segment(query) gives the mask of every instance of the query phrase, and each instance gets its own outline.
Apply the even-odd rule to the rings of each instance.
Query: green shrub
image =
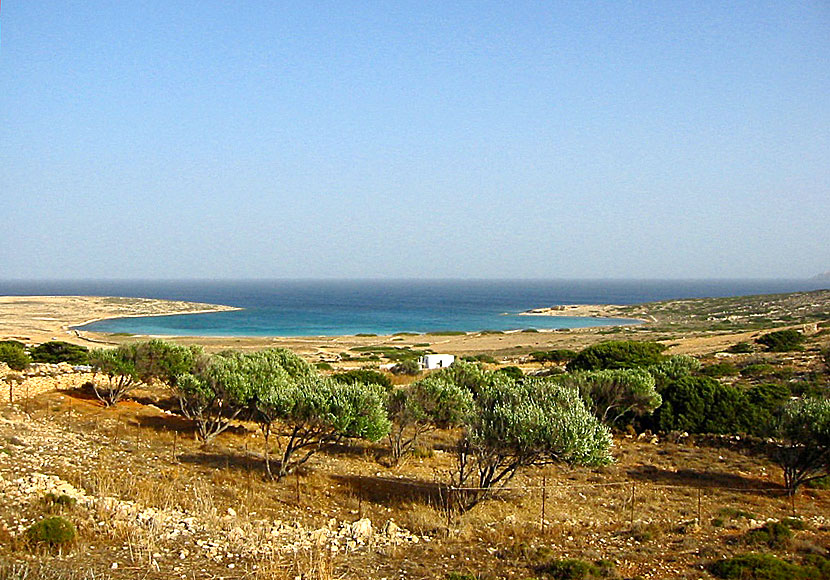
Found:
[[[762,580],[818,580],[828,577],[812,566],[801,566],[789,563],[769,554],[747,554],[717,561],[706,567],[715,577],[727,580],[757,579]]]
[[[806,525],[802,519],[793,517],[788,517],[783,519],[779,522],[791,530],[806,530]]]
[[[648,367],[660,362],[665,359],[661,354],[666,347],[658,343],[652,342],[628,341],[607,341],[590,346],[583,350],[567,364],[568,371],[583,370],[593,370]]]
[[[505,366],[495,370],[496,373],[500,373],[505,375],[516,381],[520,380],[524,378],[524,374],[520,368],[516,366]]]
[[[415,376],[419,374],[421,370],[418,362],[414,360],[406,360],[400,362],[391,368],[390,372],[397,375],[406,375]]]
[[[314,365],[316,369],[329,371],[333,370],[333,366],[330,363],[326,362],[318,362],[314,364]]]
[[[612,563],[605,561],[599,561],[593,563],[578,559],[564,559],[560,560],[555,560],[537,567],[536,571],[546,575],[555,580],[591,580],[614,577],[615,573]]]
[[[768,522],[761,527],[750,530],[744,535],[744,541],[750,545],[757,545],[762,544],[772,548],[783,548],[787,546],[793,535],[789,527],[783,523],[779,522]]]
[[[752,363],[742,368],[740,371],[741,376],[745,377],[754,378],[772,374],[776,370],[771,364],[765,363]]]
[[[719,516],[725,517],[729,519],[739,519],[743,518],[748,519],[757,519],[755,514],[738,508],[734,508],[726,507],[727,508],[722,508],[717,512]]]
[[[537,351],[530,353],[531,359],[537,362],[546,363],[550,362],[555,363],[565,363],[570,361],[577,356],[577,352],[569,349],[554,349],[556,350],[544,351]]]
[[[806,486],[810,488],[826,490],[830,489],[830,476],[824,476],[826,477],[821,477],[808,482],[807,482]]]
[[[755,342],[766,347],[768,351],[777,352],[784,352],[798,350],[802,350],[805,338],[803,334],[795,330],[783,330],[771,332],[760,337]]]
[[[392,385],[390,378],[386,374],[370,369],[356,369],[347,371],[335,373],[331,375],[332,379],[338,382],[346,384],[353,384],[357,383],[366,384],[378,384],[386,389],[390,389]]]
[[[6,363],[12,370],[24,370],[31,363],[31,359],[21,344],[14,341],[5,341],[0,344],[0,362]]]
[[[62,545],[72,542],[76,538],[77,532],[73,523],[67,519],[59,516],[44,518],[30,527],[26,531],[26,535],[28,540],[36,544],[40,544],[44,543],[51,546]]]
[[[496,360],[493,356],[483,353],[473,355],[466,355],[462,357],[462,360],[469,362],[479,362],[491,364],[497,364]]]
[[[739,342],[729,347],[726,351],[735,354],[741,354],[752,353],[753,349],[752,345],[748,342]]]
[[[84,346],[76,345],[61,341],[51,341],[38,345],[30,350],[30,355],[33,361],[37,363],[60,363],[64,362],[78,365],[87,364],[89,360],[89,349]]]
[[[730,362],[720,362],[704,367],[701,372],[705,375],[715,378],[729,376],[735,376],[739,374],[739,370],[735,364]]]
[[[646,426],[666,432],[671,431],[684,431],[692,433],[714,433],[723,434],[747,432],[754,428],[748,415],[749,402],[743,391],[732,386],[724,385],[711,378],[703,376],[687,376],[664,385],[660,391],[662,398],[662,404],[654,413],[650,419],[646,418],[643,422]]]
[[[440,331],[433,331],[425,333],[425,334],[433,336],[459,336],[468,334],[464,331],[450,330],[444,330]]]

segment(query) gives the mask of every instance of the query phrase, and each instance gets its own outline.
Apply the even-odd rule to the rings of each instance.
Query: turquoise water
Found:
[[[520,311],[561,304],[628,304],[667,299],[761,294],[816,289],[821,283],[802,280],[762,280],[676,281],[642,280],[617,281],[587,280],[367,281],[275,281],[0,281],[0,295],[98,295],[142,297],[203,302],[241,307],[240,311],[190,315],[117,319],[95,322],[83,328],[87,330],[141,334],[211,336],[303,336],[406,332],[506,330],[534,328],[552,329],[632,323],[628,320],[534,316],[517,316]]]

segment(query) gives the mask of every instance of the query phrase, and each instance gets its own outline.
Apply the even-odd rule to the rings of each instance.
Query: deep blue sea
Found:
[[[826,287],[827,283],[805,280],[525,280],[423,281],[401,280],[298,280],[242,281],[0,281],[0,295],[86,295],[140,297],[203,302],[241,307],[245,310],[220,313],[118,319],[96,322],[86,326],[87,330],[162,335],[234,336],[302,336],[459,330],[463,331],[568,328],[622,323],[613,319],[516,316],[520,312],[534,308],[563,304],[630,304],[667,299],[733,296],[810,290]]]

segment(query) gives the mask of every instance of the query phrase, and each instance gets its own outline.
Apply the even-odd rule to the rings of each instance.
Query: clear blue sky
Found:
[[[830,5],[826,2],[408,2],[20,1],[3,1],[0,69],[0,278],[195,278],[350,277],[567,278],[805,277],[830,269]]]

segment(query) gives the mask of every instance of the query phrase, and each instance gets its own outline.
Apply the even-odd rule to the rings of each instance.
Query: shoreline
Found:
[[[632,317],[622,312],[623,306],[611,304],[565,304],[546,307],[534,308],[518,313],[519,316],[537,316],[560,317],[589,318],[606,318],[629,321],[641,324],[645,324],[651,321],[644,318],[640,318]]]
[[[244,310],[244,308],[219,305],[214,308],[209,308],[198,310],[174,311],[161,313],[147,314],[134,314],[111,316],[103,316],[84,321],[80,323],[67,326],[66,329],[70,330],[86,332],[95,332],[101,334],[118,334],[103,331],[85,330],[81,327],[97,322],[108,320],[114,320],[132,318],[173,316],[193,314],[203,314]],[[158,335],[162,337],[168,335]],[[140,335],[143,336],[152,336],[150,335]],[[191,303],[195,305],[200,303]],[[172,336],[180,336],[178,335],[169,335]]]

